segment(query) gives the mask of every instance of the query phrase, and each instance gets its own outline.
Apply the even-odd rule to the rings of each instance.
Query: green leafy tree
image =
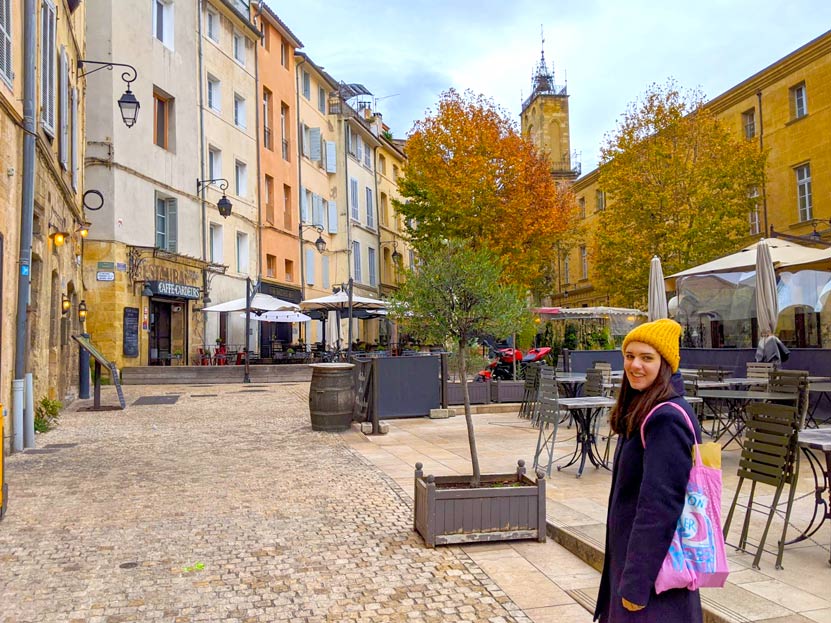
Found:
[[[408,161],[398,187],[404,201],[393,201],[395,207],[407,220],[412,241],[419,251],[421,245],[437,238],[454,238],[470,240],[474,246],[490,249],[502,260],[507,280],[530,290],[545,274],[547,267],[556,263],[556,238],[568,229],[575,207],[574,195],[564,186],[558,186],[551,175],[549,162],[544,154],[538,151],[530,140],[520,134],[510,116],[485,97],[468,92],[461,94],[451,89],[441,95],[436,111],[416,123],[405,145]]]
[[[481,478],[467,383],[467,369],[466,346],[478,334],[506,335],[521,330],[532,321],[526,304],[518,288],[503,284],[503,266],[497,257],[487,249],[475,248],[466,240],[452,239],[422,244],[418,268],[408,273],[406,280],[394,295],[391,306],[392,312],[404,330],[425,341],[433,343],[454,343],[458,351],[458,364],[463,389],[464,407],[473,472],[472,486],[478,486]]]
[[[642,307],[646,304],[650,258],[654,255],[660,256],[665,274],[670,274],[719,257],[738,248],[749,233],[748,215],[756,206],[753,190],[761,187],[766,157],[755,141],[747,141],[734,130],[724,125],[704,104],[702,93],[696,91],[682,94],[671,80],[666,86],[652,85],[640,101],[632,104],[601,150],[599,187],[608,194],[607,208],[599,215],[592,251],[598,285],[609,292],[613,304]]]

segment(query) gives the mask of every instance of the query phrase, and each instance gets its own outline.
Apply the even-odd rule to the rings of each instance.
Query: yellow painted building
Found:
[[[765,187],[760,192],[758,210],[748,215],[748,244],[764,235],[806,236],[816,230],[822,241],[831,242],[831,185],[828,180],[831,169],[831,30],[708,102],[708,106],[740,136],[759,142],[768,152]],[[575,181],[572,187],[578,202],[582,235],[561,254],[558,287],[544,303],[573,307],[603,305],[608,303],[608,293],[595,288],[592,281],[592,262],[588,251],[597,213],[605,208],[606,196],[598,184],[599,172],[595,169]],[[528,123],[528,132],[538,145],[546,146],[552,140],[550,136],[535,134],[533,125]],[[531,109],[536,98],[532,95],[525,107]],[[736,249],[725,249],[726,254]]]

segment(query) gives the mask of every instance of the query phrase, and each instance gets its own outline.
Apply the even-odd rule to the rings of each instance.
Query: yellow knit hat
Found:
[[[680,364],[680,352],[679,343],[681,332],[681,325],[670,319],[660,319],[655,321],[642,324],[630,331],[624,339],[622,347],[623,352],[630,342],[641,342],[652,346],[670,366],[673,373],[677,371]]]

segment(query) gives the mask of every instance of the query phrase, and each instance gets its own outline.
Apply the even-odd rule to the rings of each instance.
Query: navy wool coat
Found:
[[[642,445],[639,429],[630,437],[621,436],[616,447],[608,509],[605,558],[595,617],[603,623],[701,623],[702,616],[699,592],[685,589],[668,590],[656,596],[654,583],[668,549],[685,501],[685,492],[692,464],[693,434],[680,412],[668,405],[660,408],[648,419],[645,429],[646,449]],[[683,398],[683,380],[676,372],[671,383],[679,396],[671,400],[686,410],[696,431],[696,440],[700,442],[701,434],[697,419],[688,403]],[[646,607],[638,612],[630,612],[623,607],[621,598]]]

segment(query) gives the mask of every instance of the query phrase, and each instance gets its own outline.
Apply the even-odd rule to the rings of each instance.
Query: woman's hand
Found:
[[[627,611],[635,612],[643,609],[646,606],[635,604],[631,602],[624,598],[622,598],[622,604]]]

